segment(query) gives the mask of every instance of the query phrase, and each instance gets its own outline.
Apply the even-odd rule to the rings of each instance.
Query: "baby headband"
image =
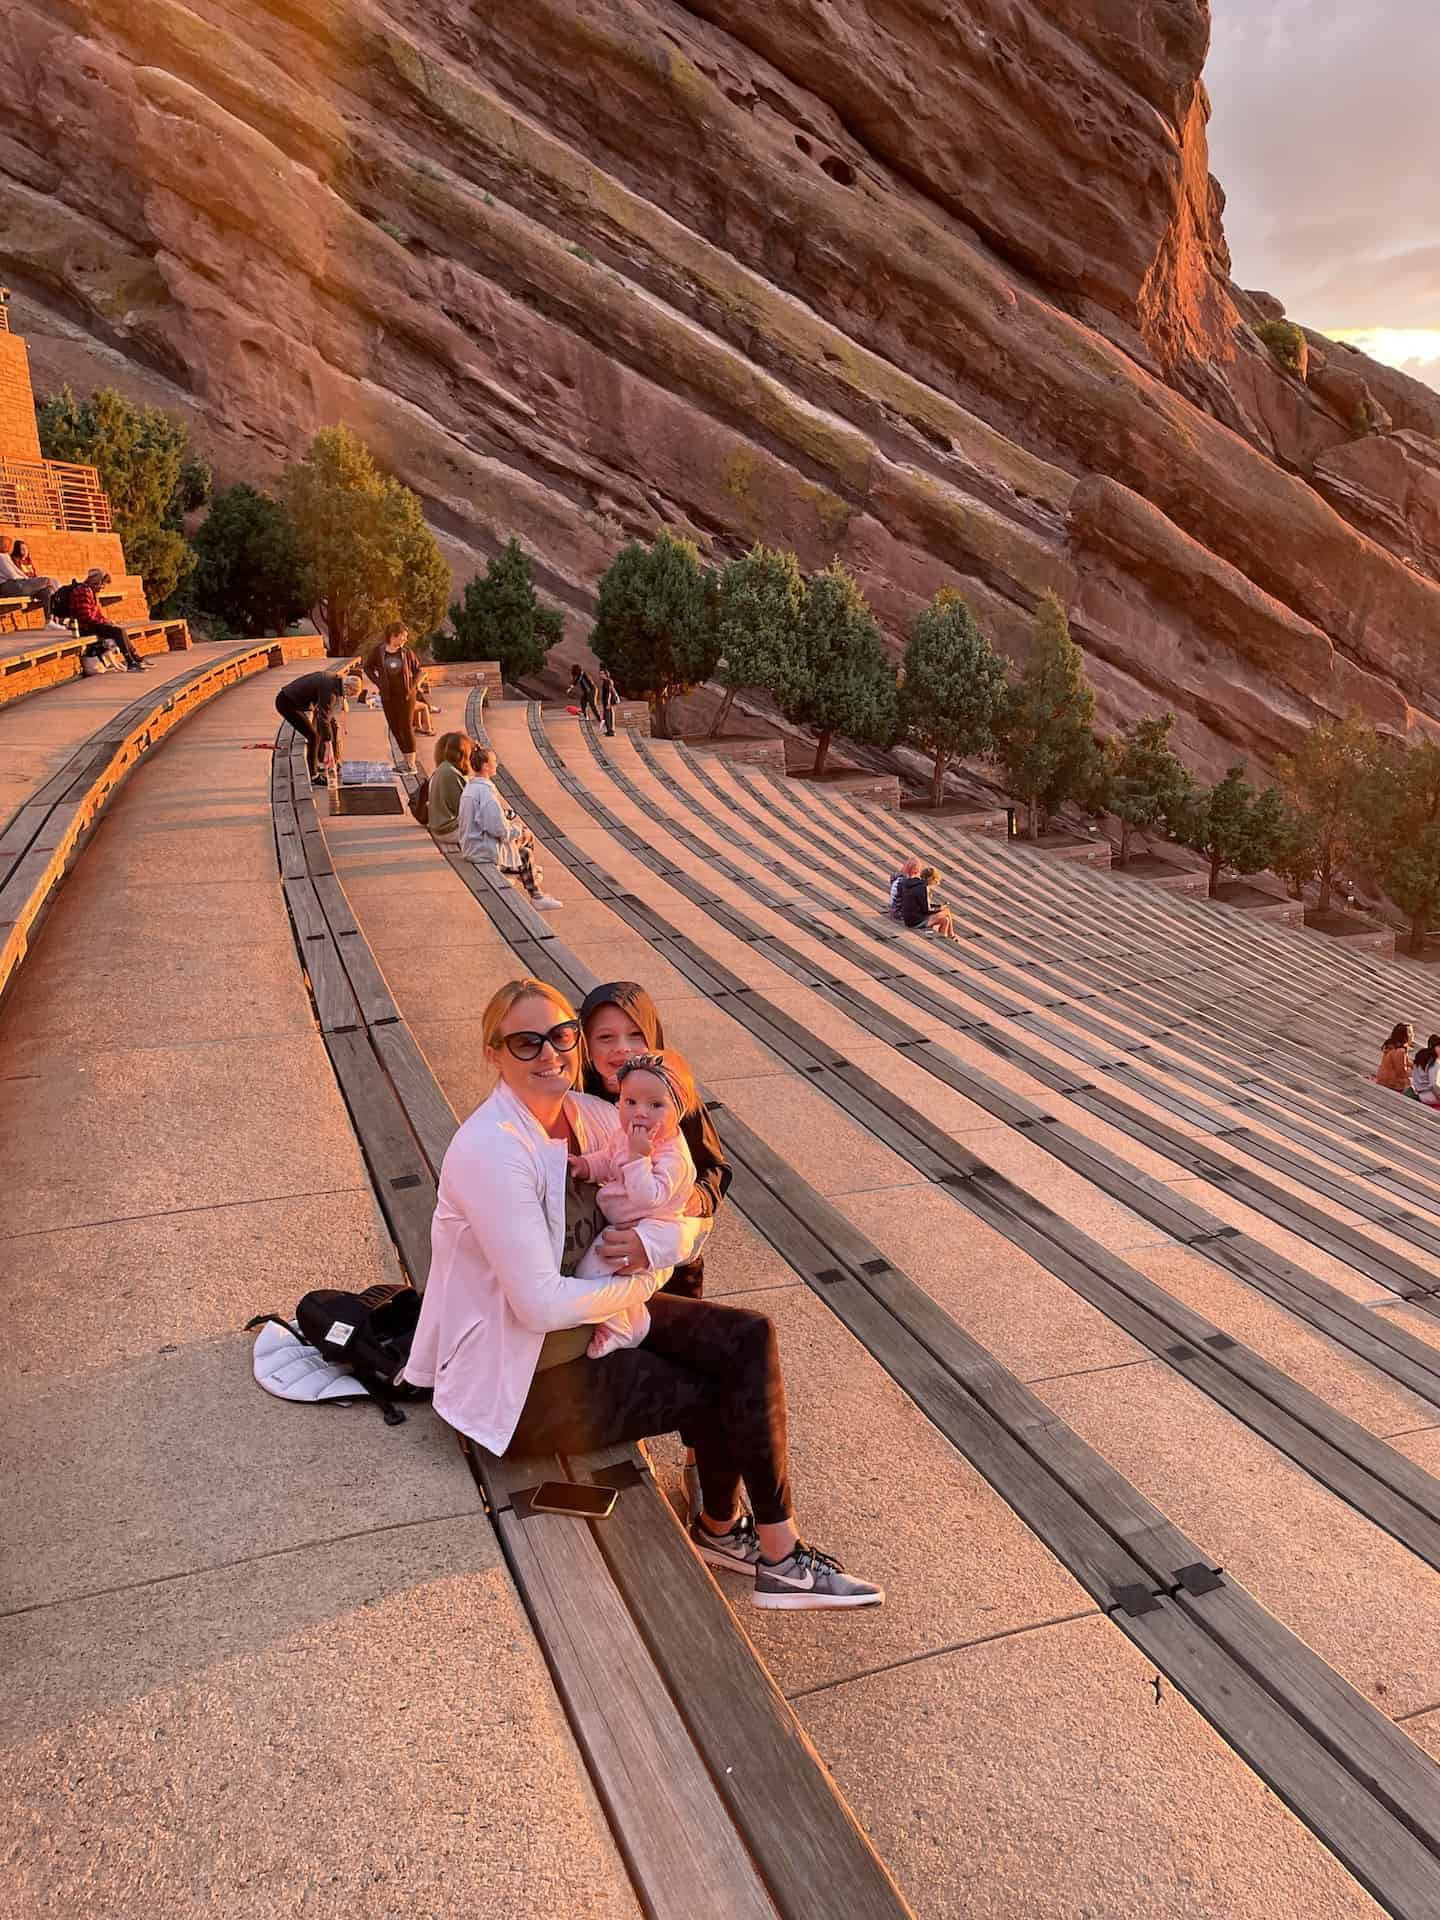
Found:
[[[654,1053],[644,1053],[630,1056],[616,1070],[617,1089],[628,1074],[638,1071],[647,1071],[660,1078],[666,1087],[679,1114],[683,1117],[685,1110],[685,1101],[676,1079],[661,1055]]]

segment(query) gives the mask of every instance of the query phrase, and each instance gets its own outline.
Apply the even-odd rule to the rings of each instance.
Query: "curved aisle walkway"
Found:
[[[115,672],[70,681],[0,707],[0,826],[77,748],[86,737],[142,694],[150,694],[212,660],[220,660],[235,649],[230,642],[199,643],[187,651],[148,656],[145,675]],[[297,674],[305,668],[292,664],[290,671]]]
[[[5,1554],[0,1598],[6,1918],[146,1914],[268,1920],[291,1911],[344,1920],[473,1913],[499,1920],[554,1914],[638,1920],[635,1900],[463,1462],[429,1416],[387,1429],[372,1408],[316,1409],[272,1401],[252,1383],[244,1320],[319,1285],[364,1286],[392,1274],[393,1259],[308,1002],[276,876],[267,751],[278,672],[223,694],[135,774],[76,867],[0,1020],[0,1360]]]
[[[1170,1688],[1157,1709],[1150,1667],[733,1205],[719,1223],[707,1260],[709,1296],[760,1304],[776,1318],[787,1359],[797,1486],[814,1536],[857,1566],[882,1571],[890,1596],[883,1611],[846,1618],[761,1615],[730,1582],[722,1588],[907,1896],[929,1920],[1080,1920],[1086,1914],[1140,1920],[1265,1920],[1279,1908],[1345,1919],[1378,1910]],[[461,880],[407,818],[326,819],[327,843],[349,900],[400,1008],[457,1111],[466,1112],[488,1092],[479,1021],[489,993],[517,970],[512,954]],[[658,989],[673,1041],[710,1071],[722,1017],[608,910],[575,887],[556,861],[547,879],[566,904],[552,919],[561,940],[596,971],[634,975]],[[545,800],[566,830],[647,893],[650,881],[558,790]],[[351,720],[356,752],[383,754],[383,726],[374,714]],[[764,1055],[733,1026],[733,1072],[766,1071]],[[497,709],[496,733],[525,728],[523,707]],[[850,1169],[854,1186],[870,1184],[863,1164]],[[652,1449],[675,1467],[674,1448]]]

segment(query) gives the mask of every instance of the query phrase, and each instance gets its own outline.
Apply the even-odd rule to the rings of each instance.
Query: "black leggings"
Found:
[[[735,1515],[742,1480],[757,1522],[774,1525],[791,1519],[785,1399],[775,1328],[766,1316],[740,1308],[669,1296],[664,1290],[651,1297],[651,1330],[640,1347],[620,1350],[597,1361],[585,1357],[536,1374],[508,1453],[580,1452],[676,1431],[694,1449],[706,1515],[719,1522]]]
[[[306,743],[307,769],[312,781],[318,773],[322,743],[327,742],[336,748],[336,756],[338,760],[338,730],[333,721],[322,720],[316,725],[313,716],[313,709],[300,707],[287,702],[282,694],[275,699],[277,713],[303,737]]]

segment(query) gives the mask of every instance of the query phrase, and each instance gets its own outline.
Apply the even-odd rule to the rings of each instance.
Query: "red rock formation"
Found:
[[[1241,749],[1261,761],[1319,715],[1355,704],[1401,728],[1426,696],[1440,622],[1433,455],[1440,399],[1313,335],[1309,384],[1279,369],[1251,330],[1279,307],[1233,288],[1205,141],[1204,0],[769,0],[546,0],[462,10],[423,0],[74,0],[64,27],[45,0],[16,0],[2,42],[22,83],[0,107],[0,247],[40,381],[115,382],[187,414],[223,477],[267,477],[325,421],[346,417],[420,495],[462,575],[515,530],[580,637],[598,573],[621,541],[667,520],[724,555],[763,533],[817,566],[839,551],[896,633],[938,584],[960,584],[1003,644],[1022,652],[1035,599],[1050,586],[1072,603],[1110,717],[1172,704],[1194,754],[1216,766]]]

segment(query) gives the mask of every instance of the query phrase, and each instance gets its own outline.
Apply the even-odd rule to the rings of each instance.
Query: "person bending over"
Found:
[[[900,917],[907,928],[931,931],[950,941],[958,941],[950,910],[934,896],[933,889],[940,879],[939,871],[932,865],[921,867],[919,876],[902,878],[899,893]]]
[[[340,675],[315,670],[289,683],[276,695],[276,712],[305,739],[308,774],[313,784],[325,785],[324,765],[332,763],[338,767],[340,759],[340,720],[347,698],[358,698],[364,686],[359,674]]]
[[[891,918],[901,919],[900,892],[903,882],[907,879],[918,879],[922,871],[922,864],[918,858],[912,856],[891,879],[889,885],[889,900],[888,911]]]
[[[853,1608],[880,1604],[884,1590],[852,1576],[798,1534],[790,1485],[785,1392],[774,1325],[749,1309],[667,1296],[656,1289],[675,1260],[692,1254],[704,1231],[696,1220],[642,1223],[646,1256],[603,1280],[578,1277],[578,1258],[601,1229],[570,1171],[570,1160],[608,1149],[620,1127],[617,1109],[574,1090],[583,1054],[579,1017],[555,986],[527,977],[501,987],[484,1011],[483,1046],[498,1083],[488,1100],[458,1128],[443,1158],[432,1226],[432,1260],[405,1379],[432,1390],[436,1415],[498,1456],[580,1453],[675,1432],[696,1449],[704,1508],[689,1537],[708,1563],[752,1582],[755,1606],[785,1610]],[[649,1301],[651,1324],[643,1342],[592,1361],[586,1352],[596,1326]]]
[[[1381,1056],[1374,1078],[1376,1085],[1402,1093],[1409,1089],[1411,1052],[1415,1039],[1413,1027],[1407,1023],[1397,1023],[1383,1044]]]
[[[462,795],[459,810],[460,850],[476,866],[490,866],[518,877],[534,906],[543,911],[559,909],[563,903],[543,891],[541,872],[533,857],[533,836],[503,802],[494,781],[499,766],[494,751],[488,747],[476,750],[472,756],[473,774]]]
[[[599,1211],[610,1226],[638,1228],[641,1223],[684,1219],[696,1181],[695,1165],[680,1127],[682,1120],[699,1106],[693,1074],[681,1056],[672,1053],[634,1054],[619,1067],[617,1109],[622,1128],[606,1149],[571,1159],[571,1175],[579,1183],[594,1184]],[[599,1325],[587,1351],[593,1359],[621,1347],[638,1346],[648,1333],[651,1317],[643,1303]],[[594,1243],[575,1268],[578,1277],[601,1278],[619,1269]]]
[[[580,663],[573,663],[571,668],[572,678],[566,693],[577,700],[582,718],[589,717],[598,721],[600,716],[596,701],[596,683]]]

